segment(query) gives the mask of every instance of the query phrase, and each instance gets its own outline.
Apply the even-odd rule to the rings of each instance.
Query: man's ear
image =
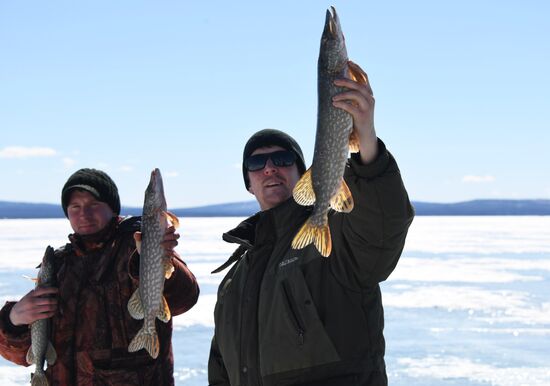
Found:
[[[248,190],[250,194],[255,195],[255,194],[251,186],[249,186]]]

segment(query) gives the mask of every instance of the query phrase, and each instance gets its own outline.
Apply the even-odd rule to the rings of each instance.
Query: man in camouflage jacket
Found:
[[[116,186],[107,174],[95,169],[80,169],[69,178],[62,191],[62,205],[75,233],[69,235],[69,243],[55,251],[55,264],[58,287],[32,290],[18,302],[8,302],[0,311],[0,355],[16,364],[28,366],[25,358],[31,342],[29,325],[35,320],[52,316],[51,341],[57,353],[57,359],[54,365],[47,368],[46,374],[50,385],[173,385],[172,320],[165,324],[157,320],[156,326],[160,343],[160,354],[153,360],[145,350],[129,354],[128,346],[143,324],[142,320],[134,320],[127,311],[128,300],[139,285],[139,255],[136,250],[135,232],[140,231],[140,217],[119,218],[120,203]],[[174,274],[165,283],[164,294],[173,316],[184,313],[196,303],[199,289],[194,276],[174,250],[179,236],[172,226],[166,233],[163,244],[175,268]]]

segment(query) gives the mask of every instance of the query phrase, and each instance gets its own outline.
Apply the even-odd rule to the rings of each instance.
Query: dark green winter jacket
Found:
[[[414,215],[395,160],[386,150],[383,143],[379,140],[379,155],[373,163],[362,165],[358,155],[353,155],[346,168],[345,179],[353,195],[355,206],[350,214],[330,213],[329,220],[333,249],[329,258],[323,258],[312,245],[300,250],[291,250],[290,243],[311,212],[311,208],[301,207],[291,199],[272,209],[260,212],[223,236],[225,241],[241,244],[228,262],[237,261],[220,284],[215,312],[215,330],[209,361],[209,385],[253,385],[387,385],[384,359],[385,345],[383,335],[384,320],[379,283],[387,278],[396,266],[404,245],[407,231]]]

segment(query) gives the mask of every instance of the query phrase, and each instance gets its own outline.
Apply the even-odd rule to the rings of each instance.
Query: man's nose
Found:
[[[266,164],[264,170],[264,174],[267,175],[273,174],[278,172],[278,168],[272,162],[271,158],[267,158],[269,159],[266,162]]]

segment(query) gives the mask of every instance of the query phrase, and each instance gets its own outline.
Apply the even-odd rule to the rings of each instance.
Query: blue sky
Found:
[[[169,207],[185,207],[253,199],[242,183],[240,164],[243,145],[252,133],[267,126],[287,131],[301,143],[308,165],[312,159],[316,120],[316,61],[327,6],[334,5],[340,15],[350,58],[367,70],[376,98],[375,124],[379,135],[396,157],[412,200],[451,202],[480,198],[550,198],[550,4],[545,1],[329,1],[226,2],[222,1],[29,1],[0,2],[0,200],[58,203],[61,186],[72,172],[84,166],[105,169],[117,182],[124,205],[141,206],[150,171],[157,166],[163,173]]]

